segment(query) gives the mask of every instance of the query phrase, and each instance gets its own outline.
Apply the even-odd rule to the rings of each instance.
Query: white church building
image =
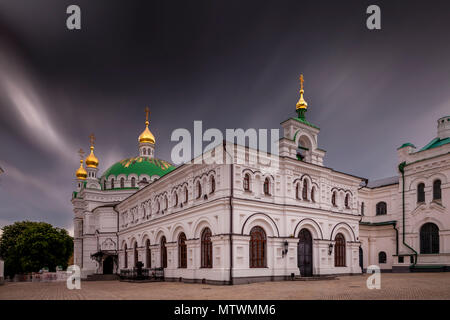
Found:
[[[139,155],[118,161],[100,175],[91,137],[91,154],[82,160],[76,174],[76,189],[71,197],[74,210],[74,263],[81,268],[83,278],[91,274],[110,274],[134,268],[139,261],[147,268],[164,268],[165,280],[225,284],[234,284],[302,277],[361,273],[370,265],[377,265],[384,271],[418,271],[423,270],[450,271],[450,117],[439,118],[437,137],[419,151],[409,142],[398,148],[399,176],[372,182],[364,178],[337,171],[323,165],[324,151],[318,145],[319,128],[306,120],[307,102],[303,99],[303,80],[296,108],[297,115],[282,122],[283,135],[279,142],[279,154],[275,165],[252,160],[255,154],[251,149],[225,141],[213,150],[233,159],[232,163],[184,164],[177,167],[155,157],[156,141],[149,129],[148,112],[145,129],[138,138]]]

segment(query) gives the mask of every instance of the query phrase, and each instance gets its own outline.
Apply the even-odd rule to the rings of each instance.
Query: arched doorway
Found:
[[[112,256],[107,256],[103,261],[103,274],[112,274],[113,272],[114,260]]]
[[[439,253],[439,229],[437,225],[433,223],[425,223],[420,230],[420,254],[434,254]]]
[[[312,259],[312,253],[313,247],[312,240],[312,236],[309,230],[303,229],[299,232],[298,255],[298,266],[300,270],[300,275],[306,277],[312,276],[313,272],[312,270],[313,266]]]

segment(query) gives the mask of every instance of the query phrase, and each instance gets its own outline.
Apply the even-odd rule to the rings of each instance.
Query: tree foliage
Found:
[[[15,274],[30,272],[36,272],[45,267],[49,268],[50,271],[55,271],[57,266],[61,266],[65,269],[68,265],[68,261],[73,252],[73,240],[66,230],[54,227],[47,223],[42,222],[20,221],[2,228],[3,233],[0,239],[0,256],[5,262],[5,275],[13,276]]]

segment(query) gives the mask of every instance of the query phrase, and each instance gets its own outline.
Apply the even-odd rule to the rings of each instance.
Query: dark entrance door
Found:
[[[113,272],[113,267],[114,263],[113,258],[112,256],[109,256],[105,258],[103,262],[103,274],[112,274]]]
[[[302,229],[299,234],[298,255],[298,266],[300,270],[300,275],[306,277],[312,276],[312,236],[310,232],[306,229]]]

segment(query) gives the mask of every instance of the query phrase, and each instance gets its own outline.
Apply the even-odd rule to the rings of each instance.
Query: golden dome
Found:
[[[86,165],[87,167],[96,168],[98,167],[99,161],[97,157],[95,155],[93,151],[94,150],[94,146],[91,145],[90,150],[91,148],[91,152],[90,154],[86,159]]]
[[[148,143],[155,144],[155,138],[153,134],[150,131],[148,127],[149,123],[148,119],[149,111],[148,107],[145,109],[146,113],[146,123],[145,121],[146,126],[145,130],[141,133],[138,139],[139,143]]]
[[[76,172],[76,176],[78,179],[85,180],[87,177],[87,173],[83,166],[83,161],[81,158],[80,162],[80,166],[78,170]]]
[[[304,92],[303,88],[303,84],[304,80],[303,75],[300,75],[300,84],[301,82],[300,96],[299,100],[296,105],[296,109],[307,109],[308,104],[307,103],[304,99],[303,96]]]

